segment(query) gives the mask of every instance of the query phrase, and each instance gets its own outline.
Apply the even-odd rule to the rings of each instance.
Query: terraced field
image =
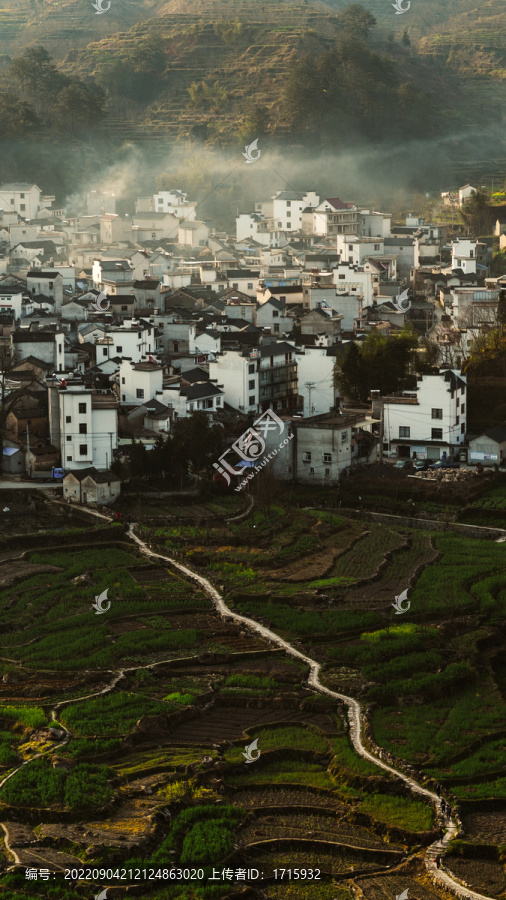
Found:
[[[290,897],[289,886],[276,883],[275,869],[320,867],[319,883],[299,885],[297,897],[349,899],[349,885],[365,895],[410,889],[417,900],[434,895],[423,866],[423,847],[438,836],[435,812],[394,777],[356,755],[348,735],[343,705],[307,689],[308,667],[240,624],[220,618],[202,590],[161,559],[149,562],[127,538],[116,533],[107,545],[86,549],[86,533],[76,533],[72,550],[39,547],[26,555],[30,569],[22,581],[6,558],[0,598],[0,662],[4,677],[0,687],[0,819],[4,832],[3,865],[18,865],[0,877],[0,899],[17,900],[24,882],[22,866],[43,865],[55,872],[90,863],[98,867],[200,863],[208,876],[215,861],[262,870],[266,897]],[[506,771],[501,624],[506,590],[502,544],[422,532],[398,531],[320,511],[295,510],[284,504],[230,525],[138,526],[138,532],[163,554],[167,552],[223,585],[228,606],[266,624],[325,665],[321,677],[332,690],[358,694],[365,706],[373,702],[365,735],[397,765],[413,765],[438,782],[465,822],[465,836],[444,857],[449,870],[491,897],[501,894],[500,853]],[[391,603],[409,587],[409,613],[396,617]],[[98,616],[91,602],[107,588],[111,607]],[[253,764],[245,762],[245,747],[254,742]],[[171,896],[189,896],[174,886]]]

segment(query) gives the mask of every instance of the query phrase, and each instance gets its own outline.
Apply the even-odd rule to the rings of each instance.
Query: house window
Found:
[[[443,410],[438,408],[432,408],[432,419],[442,419],[443,417]]]
[[[410,438],[410,427],[403,426],[399,426],[399,438]]]
[[[80,414],[86,414],[87,409],[86,404],[87,403],[79,403],[79,405],[78,410]]]
[[[126,377],[122,377],[121,382],[123,384],[125,384],[126,379],[124,378]]]
[[[465,404],[463,404],[465,403],[461,404],[461,414],[464,414],[465,412]]]
[[[221,399],[222,398],[218,397],[216,399],[216,406],[222,405],[221,404]]]
[[[67,456],[66,459],[69,462],[71,462],[73,458],[72,456]]]
[[[194,403],[192,403],[194,402],[190,403],[189,408],[190,406],[190,411],[193,411],[194,409]]]
[[[238,289],[238,283],[232,283],[232,287],[235,289]]]
[[[255,368],[254,364],[250,364],[248,369],[249,373],[250,374],[254,374]]]
[[[124,403],[126,399],[126,395],[124,393],[122,396],[122,400]]]
[[[286,302],[286,296],[281,296],[280,299],[282,302]]]
[[[347,438],[347,431],[343,431],[342,433],[341,431],[341,440],[342,442],[346,442]]]
[[[107,348],[103,348],[103,356],[107,356],[108,350]]]
[[[71,435],[67,435],[69,436],[66,436],[66,441],[69,442],[72,440],[72,436]]]
[[[310,462],[311,460],[311,452],[304,452],[302,456],[303,461],[306,462]]]
[[[345,274],[339,274],[338,276],[339,280],[344,280],[345,278]]]
[[[354,245],[350,244],[348,246],[349,251],[352,251],[353,250],[353,246]]]
[[[213,403],[212,399],[207,399],[203,401],[203,408],[208,409],[212,408],[213,407]]]
[[[79,426],[79,433],[82,434],[86,435],[87,433],[87,424],[85,423],[80,423]]]
[[[66,416],[66,423],[69,424],[71,423],[71,416]]]
[[[323,453],[323,463],[331,463],[332,461],[332,455],[329,453]]]
[[[255,398],[254,396],[250,396],[249,399],[249,406],[251,406],[255,405]]]
[[[116,353],[121,353],[123,352],[123,348],[122,345],[118,345],[116,348]]]
[[[458,425],[460,422],[460,417],[458,416],[456,416],[456,423],[454,424]]]
[[[139,399],[144,399],[144,389],[137,389],[136,392],[136,398]]]
[[[279,324],[274,324],[273,329],[275,334],[279,334]]]
[[[173,344],[173,348],[174,352],[176,352],[178,351],[179,343],[176,341],[174,341]]]
[[[25,198],[25,193],[20,193],[20,198],[23,199]]]
[[[152,239],[155,240],[156,238],[156,233],[152,233]]]
[[[53,287],[53,283],[54,282],[50,281],[48,286],[49,286],[50,289],[54,288]]]
[[[380,245],[378,244],[374,244],[374,250],[377,251],[380,249]]]
[[[312,475],[314,475],[315,471],[314,467],[310,467],[309,472]]]
[[[255,381],[254,380],[250,380],[249,383],[249,390],[254,389],[255,385]]]
[[[286,206],[289,207],[291,206],[291,201],[286,201]]]
[[[329,468],[325,468],[325,476],[329,476],[330,474],[330,470]]]
[[[253,289],[253,283],[248,283],[247,285],[248,289]]]
[[[463,386],[461,389],[461,396],[463,396],[465,392],[465,388]]]
[[[464,434],[465,432],[465,423],[462,423],[461,426],[461,434]]]
[[[24,204],[20,204],[20,211],[25,211],[26,209],[26,205]]]
[[[433,428],[431,431],[431,439],[436,440],[442,440],[443,436],[443,429],[437,429]]]
[[[273,311],[272,315],[273,317],[274,318],[279,317],[279,312],[277,311]]]
[[[87,455],[87,444],[83,444],[79,446],[79,452],[81,456],[83,456]]]

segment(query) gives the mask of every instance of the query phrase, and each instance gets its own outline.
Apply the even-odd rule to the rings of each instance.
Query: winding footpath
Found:
[[[249,618],[232,611],[210,581],[172,558],[151,550],[134,532],[135,523],[130,523],[127,535],[134,541],[145,556],[155,561],[168,563],[203,588],[222,618],[236,622],[255,632],[271,643],[285,650],[287,654],[304,662],[309,668],[308,685],[316,691],[326,694],[344,703],[348,709],[349,735],[354,748],[358,755],[405,782],[411,791],[427,799],[441,816],[441,803],[436,794],[421,786],[412,778],[379,759],[368,751],[362,742],[362,711],[359,703],[353,698],[328,688],[320,680],[321,664],[304,654],[267,627]],[[495,900],[465,887],[436,865],[436,856],[441,853],[458,833],[458,826],[453,820],[447,824],[443,839],[435,842],[427,848],[425,859],[426,868],[433,881],[452,893],[466,900]],[[57,722],[57,710],[65,705],[110,692],[128,672],[144,668],[149,669],[164,664],[164,660],[143,666],[135,666],[118,670],[106,687],[97,692],[57,703],[51,712],[52,721]],[[63,741],[35,755],[18,766],[0,781],[0,788],[19,770],[34,760],[51,753],[68,743],[72,734],[59,722],[59,727],[66,732]],[[19,858],[8,842],[8,829],[1,823],[5,834],[5,844],[19,866]],[[113,521],[104,515],[84,507],[79,508],[101,519]]]

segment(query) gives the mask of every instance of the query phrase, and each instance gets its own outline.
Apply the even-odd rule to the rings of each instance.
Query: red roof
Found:
[[[352,208],[356,205],[351,202],[344,202],[339,199],[341,198],[326,198],[326,202],[330,203],[335,209],[347,209]]]

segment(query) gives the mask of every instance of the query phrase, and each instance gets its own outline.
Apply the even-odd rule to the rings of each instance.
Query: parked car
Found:
[[[414,463],[414,467],[415,471],[426,471],[431,465],[430,460],[418,460]]]
[[[457,461],[445,459],[446,460],[439,460],[431,465],[430,468],[432,469],[455,468],[460,468],[460,463]]]
[[[401,460],[396,461],[394,468],[402,470],[411,469],[413,465],[411,460],[409,459]]]

